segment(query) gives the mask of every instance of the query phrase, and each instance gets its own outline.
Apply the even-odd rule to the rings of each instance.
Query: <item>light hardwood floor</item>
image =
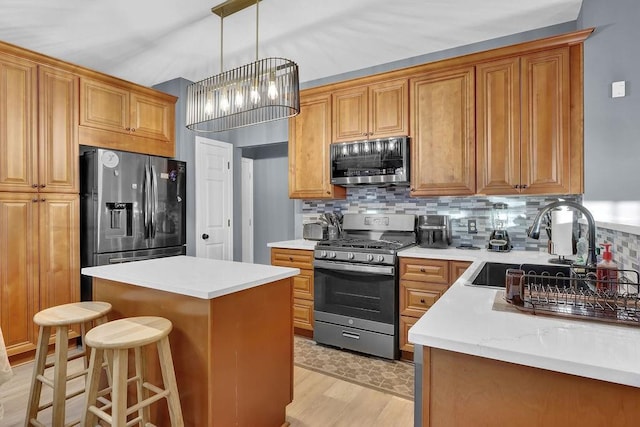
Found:
[[[294,370],[294,400],[287,408],[287,419],[292,427],[330,427],[334,426],[363,427],[413,427],[413,402],[405,399],[354,384],[296,366]],[[0,420],[0,427],[23,427],[25,411],[30,386],[33,364],[31,363],[13,368],[14,376],[11,380],[0,387],[0,401],[4,406],[4,419]],[[67,410],[67,420],[79,418],[83,398],[79,396],[68,403]],[[51,399],[50,387],[43,387],[43,398]],[[82,385],[79,379],[69,385],[71,390]],[[77,360],[70,369],[81,369],[81,361]],[[47,413],[42,412],[42,420]]]

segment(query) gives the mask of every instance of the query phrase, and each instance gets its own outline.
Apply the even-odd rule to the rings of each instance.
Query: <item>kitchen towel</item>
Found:
[[[551,228],[552,248],[552,253],[561,256],[573,255],[573,249],[572,241],[573,231],[573,211],[567,210],[558,210],[552,211],[551,220],[552,224]]]

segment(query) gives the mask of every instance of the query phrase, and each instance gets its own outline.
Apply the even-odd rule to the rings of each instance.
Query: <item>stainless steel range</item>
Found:
[[[344,239],[317,242],[314,253],[314,338],[318,343],[330,345],[392,359],[398,357],[398,250],[416,244],[415,215],[397,214],[345,214],[343,220]]]

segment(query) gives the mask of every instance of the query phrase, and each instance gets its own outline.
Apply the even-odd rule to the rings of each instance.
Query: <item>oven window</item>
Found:
[[[390,324],[395,324],[397,302],[396,297],[396,287],[394,275],[344,271],[337,271],[325,268],[315,267],[314,272],[314,310],[340,315]]]

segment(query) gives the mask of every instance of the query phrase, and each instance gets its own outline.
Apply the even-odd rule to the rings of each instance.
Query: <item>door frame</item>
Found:
[[[201,243],[201,235],[202,231],[200,212],[201,203],[204,201],[199,196],[201,189],[199,183],[202,183],[204,178],[198,165],[204,149],[203,145],[212,145],[229,151],[229,175],[230,177],[227,190],[228,195],[227,200],[230,223],[227,228],[228,232],[228,260],[232,261],[234,257],[233,206],[233,200],[234,196],[233,191],[233,145],[222,141],[196,136],[195,139],[195,216],[195,236],[196,240],[195,247],[196,257],[204,257],[203,246]]]
[[[242,239],[242,262],[254,263],[254,215],[253,192],[254,183],[253,180],[253,159],[241,157],[241,173],[242,179],[241,183],[242,215],[241,229]],[[249,253],[246,252],[247,248],[251,249]]]

